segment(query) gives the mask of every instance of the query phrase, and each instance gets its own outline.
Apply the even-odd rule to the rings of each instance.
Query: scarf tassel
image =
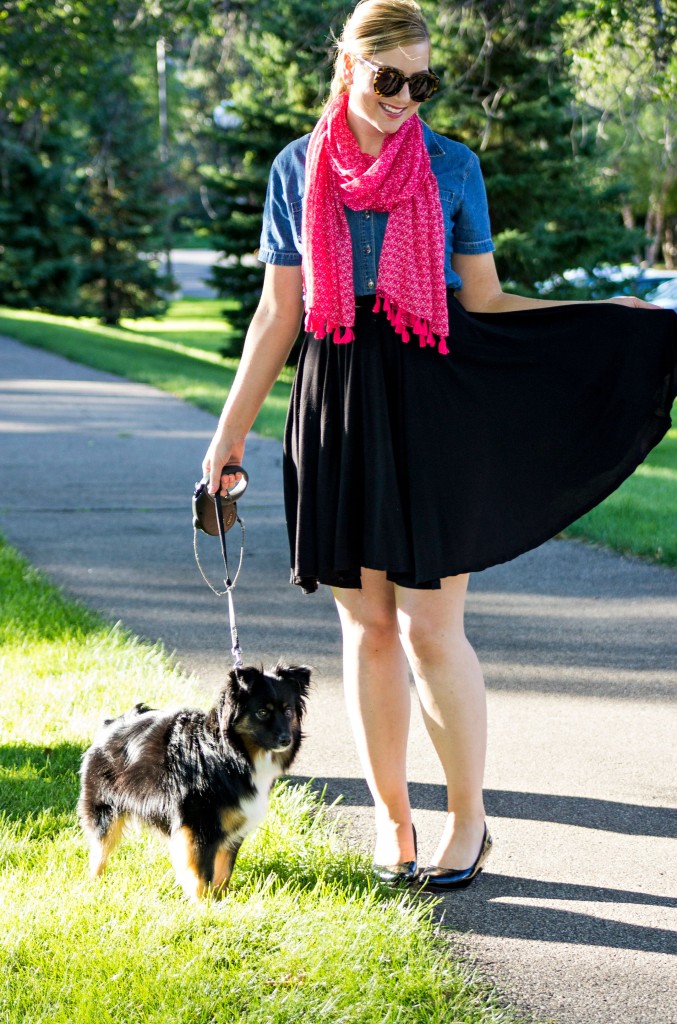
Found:
[[[346,344],[355,340],[354,332],[351,326],[346,326],[342,334],[341,326],[337,325],[330,321],[324,321],[312,310],[307,313],[305,323],[305,330],[310,333],[314,333],[317,340],[322,340],[329,335],[333,335],[333,342],[337,344]]]
[[[383,309],[390,324],[405,344],[410,341],[409,327],[418,338],[420,347],[436,347],[440,355],[449,355],[449,350],[444,335],[436,337],[429,322],[424,317],[416,317],[411,323],[411,317],[407,323],[407,314],[400,308],[396,308],[394,303],[388,297],[378,294],[372,311],[376,313],[381,312],[381,303],[383,299]]]
[[[351,327],[346,327],[345,331],[341,337],[341,328],[336,326],[333,336],[333,340],[335,344],[346,344],[355,340],[354,332]]]
[[[429,322],[421,317],[409,318],[407,314],[386,296],[377,295],[373,309],[374,313],[384,312],[388,321],[404,343],[408,343],[411,337],[409,328],[417,336],[421,347],[436,347],[440,355],[449,355],[449,349],[444,336],[436,337]],[[334,344],[347,344],[356,340],[352,326],[347,326],[343,329],[331,321],[322,321],[315,311],[310,310],[306,317],[305,330],[314,334],[319,341],[331,334]]]
[[[325,326],[313,310],[309,310],[306,315],[305,324],[305,330],[309,333],[314,333],[317,339],[322,341],[326,336],[326,331]]]

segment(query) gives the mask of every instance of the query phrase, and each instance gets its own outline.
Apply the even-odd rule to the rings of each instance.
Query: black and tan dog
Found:
[[[209,891],[222,892],[227,887],[241,842],[265,817],[272,782],[289,768],[302,742],[301,726],[310,683],[310,669],[279,665],[269,673],[250,667],[233,670],[215,706],[208,712],[190,708],[169,712],[153,710],[141,704],[118,718],[107,720],[83,758],[78,814],[90,845],[90,866],[93,876],[102,873],[127,819],[137,819],[160,830],[169,837],[170,854],[177,878],[188,898],[197,899]]]

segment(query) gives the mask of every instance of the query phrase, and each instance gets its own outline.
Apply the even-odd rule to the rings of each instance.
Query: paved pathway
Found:
[[[198,249],[173,249],[170,254],[172,275],[177,282],[178,288],[175,298],[198,298],[202,299],[217,298],[217,292],[208,282],[212,268],[219,260],[220,253],[214,250]],[[165,254],[157,254],[163,266],[165,262]]]
[[[486,800],[496,851],[479,884],[444,901],[444,923],[464,934],[451,940],[468,952],[508,999],[537,1018],[565,1024],[669,1024],[677,1020],[675,725],[677,573],[569,542],[551,542],[536,551],[472,578],[467,629],[486,669],[491,727]],[[212,690],[230,666],[223,605],[204,586],[193,563],[190,495],[215,418],[158,392],[0,338],[0,531],[68,591],[147,638],[159,638]],[[317,668],[306,743],[294,768],[298,777],[326,782],[329,799],[342,795],[351,840],[369,851],[373,840],[369,801],[345,722],[340,686],[339,631],[328,593],[305,597],[289,586],[278,444],[252,437],[246,450],[252,485],[241,507],[247,525],[247,555],[235,602],[246,660],[301,659]],[[423,862],[432,851],[443,820],[445,791],[427,736],[415,714],[410,747],[411,794]],[[205,554],[218,572],[215,541],[203,537]]]

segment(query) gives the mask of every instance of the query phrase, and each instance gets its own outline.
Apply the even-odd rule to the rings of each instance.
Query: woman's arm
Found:
[[[456,296],[467,311],[479,313],[495,313],[543,307],[552,307],[579,303],[566,301],[536,299],[502,292],[492,252],[476,255],[453,254],[452,259],[453,270],[460,275],[463,285],[462,289],[457,292]],[[607,300],[593,300],[597,301],[608,301],[633,307],[660,308],[631,296],[617,296]]]
[[[209,492],[216,493],[220,480],[222,492],[234,485],[239,475],[221,476],[221,469],[230,462],[238,463],[242,461],[246,436],[267,396],[283,367],[299,331],[303,312],[301,267],[267,264],[261,298],[248,330],[239,367],[220,418],[218,426],[203,462],[203,473],[210,476]]]

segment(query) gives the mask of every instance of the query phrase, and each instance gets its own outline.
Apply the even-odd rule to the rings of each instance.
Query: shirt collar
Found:
[[[423,135],[426,148],[431,158],[444,155],[444,150],[437,140],[435,134],[432,130],[426,123],[422,121]]]

